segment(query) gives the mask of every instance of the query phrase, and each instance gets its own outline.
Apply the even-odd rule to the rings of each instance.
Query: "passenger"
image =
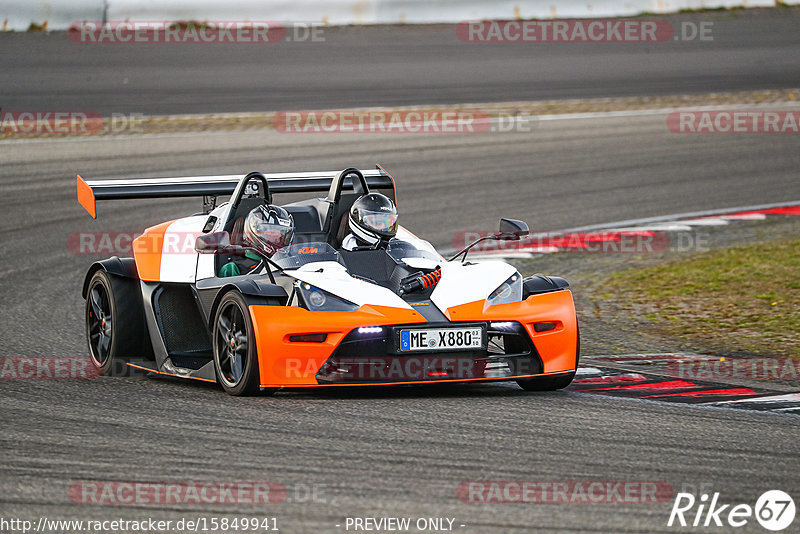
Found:
[[[265,256],[271,257],[279,250],[291,244],[294,236],[294,222],[292,217],[284,208],[274,205],[263,205],[255,208],[248,215],[244,223],[243,236],[243,245],[255,249]],[[263,262],[262,256],[248,250],[243,257],[232,260],[222,266],[219,275],[221,277],[237,276],[255,271]]]

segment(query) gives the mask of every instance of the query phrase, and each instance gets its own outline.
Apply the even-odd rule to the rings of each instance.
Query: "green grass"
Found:
[[[683,260],[646,268],[623,271],[613,275],[609,287],[623,304],[630,304],[668,334],[682,337],[718,350],[782,355],[800,357],[800,239],[764,243],[720,250]]]

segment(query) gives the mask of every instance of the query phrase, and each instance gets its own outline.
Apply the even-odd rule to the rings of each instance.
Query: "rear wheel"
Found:
[[[237,396],[253,395],[260,392],[260,379],[256,341],[247,303],[239,291],[231,291],[222,297],[215,314],[213,338],[214,362],[218,381],[226,393]],[[274,393],[271,389],[262,393]]]
[[[89,283],[86,297],[85,316],[86,334],[91,361],[100,374],[108,376],[126,376],[129,368],[124,364],[132,358],[145,358],[151,355],[151,346],[144,320],[140,289],[136,280],[121,277],[99,270],[92,277]]]

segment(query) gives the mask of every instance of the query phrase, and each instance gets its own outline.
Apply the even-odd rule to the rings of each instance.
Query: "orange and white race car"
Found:
[[[204,212],[150,227],[133,242],[133,258],[114,257],[91,264],[83,284],[87,339],[92,362],[103,374],[119,374],[132,368],[184,378],[216,382],[229,394],[242,395],[291,388],[506,381],[515,381],[526,390],[551,390],[566,387],[575,376],[579,355],[579,333],[572,295],[564,279],[539,275],[523,278],[514,266],[502,261],[468,261],[469,247],[447,260],[428,243],[399,226],[396,237],[377,247],[343,248],[349,212],[359,196],[378,191],[396,202],[394,179],[379,165],[376,170],[269,174],[91,181],[77,177],[78,202],[96,219],[96,200],[198,196],[204,199]],[[295,200],[281,205],[293,218],[294,240],[270,256],[262,255],[236,237],[243,218],[256,207],[273,203],[273,196],[291,194]],[[499,231],[482,239],[519,239],[528,234],[528,226],[519,220],[501,219]],[[254,263],[244,274],[221,276],[222,266],[248,256]],[[217,205],[217,196],[230,195],[229,201]]]

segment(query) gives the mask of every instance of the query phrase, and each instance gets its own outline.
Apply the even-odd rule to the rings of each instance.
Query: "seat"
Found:
[[[335,244],[331,243],[333,247],[338,249],[342,246],[346,237],[351,233],[350,229],[349,220],[349,216],[342,216],[340,219],[340,223],[335,239]]]
[[[252,210],[261,205],[266,205],[265,199],[258,197],[249,197],[242,199],[234,212],[232,213],[224,227],[224,231],[228,232],[230,236],[230,243],[233,245],[243,245],[243,237],[244,223],[247,216]],[[232,262],[236,263],[247,262],[240,256],[236,256],[228,254],[215,254],[215,274],[219,275],[222,268],[225,264]]]
[[[336,249],[341,248],[342,242],[349,233],[349,212],[355,202],[362,195],[354,193],[342,194],[331,219],[328,234],[328,241],[331,246]]]
[[[320,222],[320,216],[317,208],[312,205],[298,205],[290,204],[283,206],[292,217],[294,221],[296,233],[320,233],[322,230]]]
[[[310,199],[282,206],[293,216],[295,224],[295,242],[325,241],[335,248],[340,248],[342,242],[349,232],[348,213],[354,203],[361,195],[354,193],[342,193],[336,205],[325,199]]]
[[[294,243],[323,242],[327,241],[326,236],[323,232],[323,226],[329,205],[324,199],[315,198],[284,205],[283,207],[292,215],[295,225]]]
[[[229,231],[231,244],[242,244],[244,222],[248,214],[254,209],[259,206],[266,205],[265,199],[258,197],[249,197],[241,200],[234,213],[231,214],[223,230]]]

